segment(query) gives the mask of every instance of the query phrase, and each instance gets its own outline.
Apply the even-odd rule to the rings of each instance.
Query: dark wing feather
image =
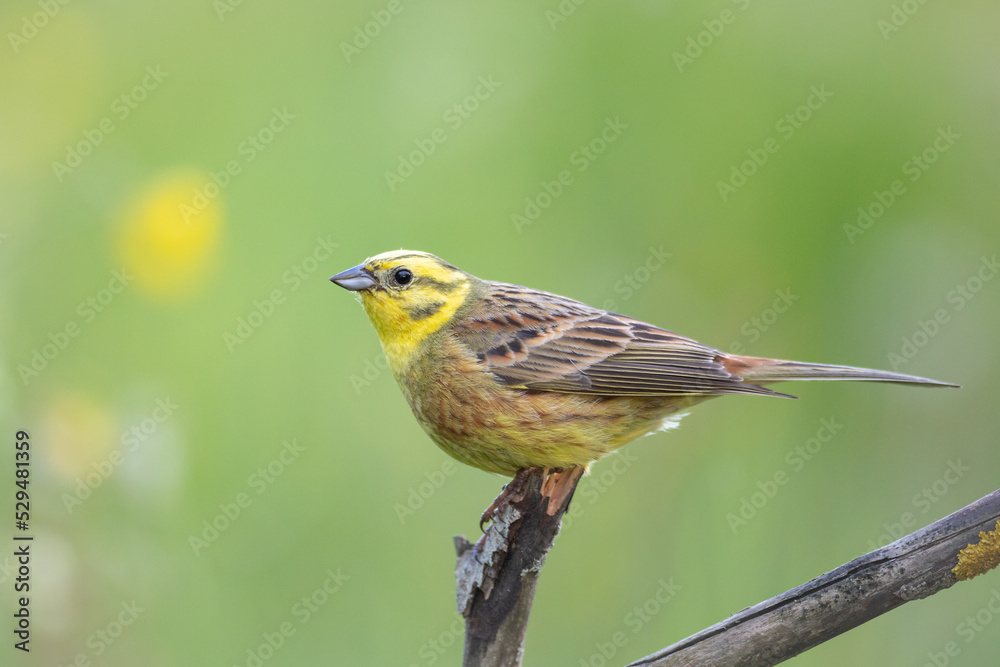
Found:
[[[720,361],[721,352],[697,342],[629,317],[603,311],[564,297],[501,283],[490,283],[486,296],[454,329],[455,335],[506,385],[532,390],[603,395],[659,396],[738,393],[784,395],[743,381],[739,376],[727,371]]]

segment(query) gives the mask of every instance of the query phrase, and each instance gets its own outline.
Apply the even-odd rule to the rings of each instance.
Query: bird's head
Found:
[[[329,278],[335,284],[356,293],[378,334],[391,363],[405,362],[419,344],[451,319],[481,281],[432,254],[417,251],[399,250],[387,252],[370,258],[363,263]]]

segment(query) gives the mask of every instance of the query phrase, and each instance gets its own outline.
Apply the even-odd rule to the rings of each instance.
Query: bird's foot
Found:
[[[484,525],[493,521],[503,510],[508,504],[521,495],[527,483],[529,477],[536,468],[523,468],[518,470],[513,479],[505,485],[500,493],[483,513],[480,522],[480,529],[485,532]],[[543,469],[543,475],[547,470]]]
[[[567,497],[573,492],[580,477],[587,470],[583,465],[567,468],[524,468],[519,470],[514,477],[503,489],[481,516],[480,527],[484,531],[484,526],[498,517],[507,505],[521,498],[531,475],[536,471],[541,470],[542,476],[541,497],[549,499],[546,511],[549,516],[553,516],[564,503]]]
[[[550,516],[554,516],[566,499],[574,490],[579,479],[586,470],[583,465],[562,469],[555,469],[544,479],[541,491],[542,498],[548,498],[546,513]]]

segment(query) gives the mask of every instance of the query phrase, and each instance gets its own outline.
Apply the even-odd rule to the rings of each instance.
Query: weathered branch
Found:
[[[750,667],[775,665],[907,602],[927,597],[1000,565],[1000,489],[954,513],[884,547],[856,559],[801,586],[746,609],[717,624],[634,663],[628,667],[660,667],[728,665]],[[576,469],[547,478],[545,469],[522,470],[508,488],[511,492],[476,546],[459,535],[454,539],[457,553],[458,608],[466,619],[464,667],[507,667],[520,665],[529,614],[539,574],[583,470]]]
[[[882,548],[860,557],[805,584],[742,611],[721,622],[634,663],[628,667],[666,667],[712,665],[756,667],[777,664],[910,601],[924,598],[996,567],[1000,558],[1000,494],[998,490],[954,513]]]
[[[535,468],[522,470],[508,488],[513,491],[501,506],[479,542],[473,546],[462,536],[454,537],[458,557],[456,568],[458,609],[466,619],[464,667],[512,667],[520,665],[528,619],[539,573],[560,527],[561,517],[568,507],[583,469],[572,469],[547,478],[545,469]]]

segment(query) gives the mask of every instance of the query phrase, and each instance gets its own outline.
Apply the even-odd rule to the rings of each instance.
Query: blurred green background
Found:
[[[531,285],[636,316],[719,347],[759,355],[887,368],[962,383],[961,391],[840,383],[785,385],[799,402],[736,396],[697,407],[678,430],[645,438],[592,468],[542,576],[528,637],[526,665],[623,665],[887,542],[893,524],[925,525],[998,488],[1000,290],[997,272],[1000,126],[1000,7],[996,3],[786,2],[463,3],[385,2],[291,3],[203,1],[151,4],[5,1],[0,14],[0,397],[4,438],[27,428],[33,444],[33,637],[30,657],[3,646],[15,664],[190,665],[459,665],[462,638],[454,606],[452,534],[478,535],[478,517],[506,480],[450,463],[418,427],[383,362],[377,339],[358,305],[326,278],[374,254],[399,247],[430,251],[481,277]],[[794,665],[925,664],[951,641],[960,649],[948,664],[994,665],[1000,645],[1000,621],[970,629],[1000,585],[993,573],[882,617],[791,661]],[[11,560],[0,561],[4,609],[13,609]],[[12,505],[13,454],[3,449],[4,503]],[[831,417],[839,427],[828,443],[809,443]],[[618,630],[628,639],[609,660],[601,654]],[[681,588],[663,605],[656,592],[670,583]],[[767,485],[782,470],[787,484]]]

